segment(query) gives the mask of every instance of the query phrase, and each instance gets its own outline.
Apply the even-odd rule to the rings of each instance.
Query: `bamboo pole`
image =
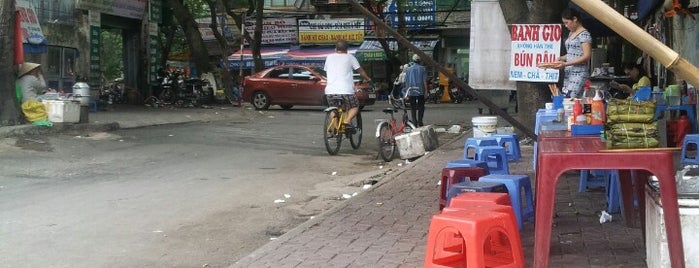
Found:
[[[669,70],[676,74],[680,78],[690,82],[693,85],[699,85],[699,69],[681,57],[678,53],[649,34],[602,1],[600,0],[570,0],[574,3],[634,45],[654,58]]]

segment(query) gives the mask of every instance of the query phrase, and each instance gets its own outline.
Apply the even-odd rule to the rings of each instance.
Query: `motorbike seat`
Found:
[[[393,114],[393,113],[398,111],[397,109],[393,108],[385,108],[384,107],[383,112],[389,114]]]

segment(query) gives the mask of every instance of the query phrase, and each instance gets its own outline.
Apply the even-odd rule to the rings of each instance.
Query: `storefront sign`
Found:
[[[162,4],[161,0],[150,0],[149,3],[149,7],[150,21],[157,23],[162,23]]]
[[[152,84],[156,84],[158,79],[158,70],[160,67],[158,63],[159,56],[158,35],[158,24],[153,22],[149,23],[149,34],[148,32],[149,40],[149,48],[148,52],[149,58],[149,67],[148,71],[149,75],[149,82]]]
[[[413,29],[434,25],[436,18],[435,0],[406,0],[404,10],[406,28]],[[392,0],[388,6],[384,8],[384,15],[388,20],[390,17],[390,22],[394,29],[398,27],[398,17],[396,5],[397,0]]]
[[[537,66],[543,63],[555,62],[560,57],[562,28],[560,24],[515,24],[510,26],[511,34],[511,58],[510,65],[509,80],[514,81],[543,82],[556,83],[559,79],[559,70],[539,68]]]
[[[267,18],[263,19],[262,28],[262,39],[261,41],[263,45],[268,44],[296,43],[298,36],[297,26],[295,18]],[[255,21],[251,19],[245,21],[245,32],[254,33],[255,27]]]
[[[360,61],[382,61],[387,59],[387,58],[384,51],[376,50],[378,51],[358,51],[357,55],[357,59]]]
[[[16,9],[19,13],[21,24],[22,37],[23,43],[35,44],[39,44],[45,41],[45,36],[44,36],[38,19],[34,8],[31,2],[24,0],[16,0]]]
[[[356,19],[345,19],[323,20],[299,20],[299,44],[333,44],[338,40],[344,39],[350,44],[361,44],[364,39],[364,20],[360,18]]]
[[[269,57],[271,58],[266,58],[262,60],[263,62],[263,68],[268,68],[279,65],[279,57]],[[244,58],[242,62],[242,69],[252,69],[256,66],[254,66],[254,62],[252,58]],[[241,68],[241,61],[239,60],[233,60],[229,59],[229,67],[231,70]]]
[[[101,70],[100,63],[101,65],[100,50],[100,31],[101,19],[100,12],[88,11],[89,35],[89,43],[90,41],[89,50],[89,65],[89,82],[94,85],[100,83],[101,75]]]
[[[136,19],[142,19],[146,8],[147,0],[78,0],[78,7],[82,9],[99,12],[112,15]]]

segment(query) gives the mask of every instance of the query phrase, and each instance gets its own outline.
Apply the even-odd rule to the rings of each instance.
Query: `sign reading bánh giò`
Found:
[[[333,44],[338,40],[344,39],[350,44],[361,44],[364,40],[364,20],[360,18],[355,19],[341,19],[319,20],[302,19],[298,21],[299,29],[299,36],[298,40],[300,44]]]
[[[510,26],[511,40],[512,45],[511,50],[511,55],[509,79],[513,81],[544,82],[556,83],[559,79],[559,69],[543,68],[536,67],[544,63],[551,63],[557,61],[561,50],[562,26],[558,24],[514,24]]]

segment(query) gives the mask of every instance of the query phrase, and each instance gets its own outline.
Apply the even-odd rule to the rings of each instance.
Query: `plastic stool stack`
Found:
[[[473,203],[462,206],[445,208],[445,212],[433,216],[430,225],[425,258],[424,267],[524,267],[524,257],[522,249],[520,235],[516,226],[514,213],[511,207],[492,203],[484,203],[478,201]],[[461,198],[467,199],[471,193],[464,193]]]
[[[511,206],[511,201],[509,195],[504,193],[482,192],[464,192],[450,199],[450,204],[449,202],[448,207],[467,207],[474,204],[491,204],[500,205]]]
[[[477,179],[488,174],[488,170],[481,167],[458,167],[456,168],[443,168],[442,170],[440,184],[440,189],[439,210],[443,209],[447,204],[447,191],[452,185],[463,182],[467,178],[471,181],[477,181]]]
[[[496,134],[491,137],[496,139],[499,146],[505,147],[507,150],[507,155],[508,161],[518,161],[521,157],[521,152],[519,144],[518,136],[515,134]]]
[[[690,164],[699,165],[699,134],[687,134],[684,138],[681,151],[681,158],[680,158],[682,166]],[[693,158],[687,157],[687,147],[693,144],[696,152]]]
[[[485,169],[488,170],[488,165],[485,161],[481,161],[468,159],[463,159],[459,160],[452,160],[448,162],[445,166],[447,168],[456,168],[475,167],[480,167]]]
[[[496,183],[475,181],[467,181],[463,182],[454,184],[447,188],[446,203],[447,205],[450,201],[450,199],[462,193],[467,192],[488,192],[507,193],[507,189],[504,184],[500,183]]]
[[[489,172],[491,174],[509,174],[509,166],[508,162],[507,155],[505,148],[500,146],[485,146],[477,148],[476,155],[476,160],[483,161],[488,164]]]
[[[465,143],[464,150],[463,159],[475,159],[477,148],[484,146],[499,146],[498,140],[494,137],[475,137],[473,138],[468,138]],[[472,148],[473,150],[473,157],[469,153]]]
[[[511,203],[516,217],[518,228],[521,229],[524,220],[534,218],[534,209],[533,196],[530,178],[526,175],[491,174],[486,176],[480,177],[479,182],[501,183],[504,184],[508,191]]]

